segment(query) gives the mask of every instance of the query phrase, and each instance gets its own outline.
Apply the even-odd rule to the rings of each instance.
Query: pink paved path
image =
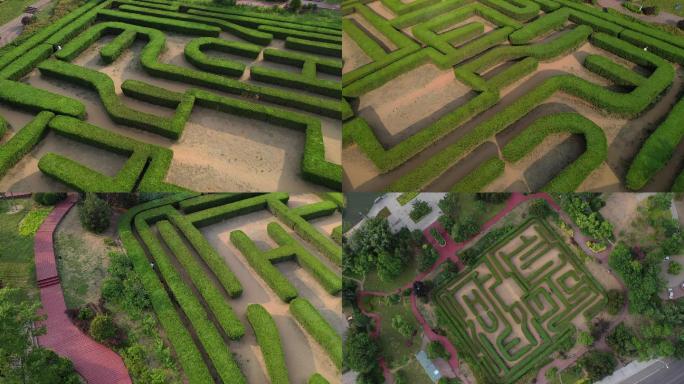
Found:
[[[458,243],[451,238],[439,221],[435,221],[423,231],[424,236],[434,247],[440,255],[437,261],[428,269],[420,273],[415,279],[396,291],[392,292],[363,291],[359,292],[358,301],[359,307],[364,314],[374,319],[375,327],[370,336],[379,337],[381,320],[379,314],[365,311],[362,305],[362,297],[373,296],[383,297],[413,286],[414,282],[422,280],[448,259],[455,263],[461,272],[466,268],[457,253],[481,234],[486,232],[514,209],[524,202],[534,199],[545,199],[550,207],[572,226],[574,232],[573,239],[584,252],[605,262],[613,246],[609,246],[605,251],[598,253],[593,252],[586,246],[586,242],[591,239],[583,234],[574,222],[547,193],[524,194],[518,193],[513,193],[506,203],[505,207],[480,228],[480,232],[464,242]],[[411,296],[412,311],[430,341],[439,341],[451,355],[448,362],[454,373],[459,377],[459,366],[456,349],[447,337],[435,333],[424,318],[417,305],[416,295],[412,291]],[[575,361],[579,355],[573,358],[561,361],[548,366],[540,372],[537,378],[540,384],[547,383],[542,373],[554,365],[566,367]],[[393,383],[393,378],[382,357],[380,363],[387,383]],[[435,228],[442,236],[447,243],[443,246],[439,245],[438,241],[430,234],[430,228]],[[468,384],[467,380],[460,378],[464,383]],[[620,318],[624,316],[624,308]]]
[[[69,358],[73,363],[77,372],[90,384],[130,384],[131,380],[120,356],[81,332],[70,320],[66,314],[66,307],[62,290],[57,271],[53,245],[53,233],[59,223],[76,202],[77,196],[72,194],[68,199],[59,203],[40,227],[35,237],[34,246],[37,276],[42,304],[41,315],[47,315],[47,319],[39,324],[46,327],[46,334],[38,337],[38,342],[40,346],[50,349],[62,356]]]

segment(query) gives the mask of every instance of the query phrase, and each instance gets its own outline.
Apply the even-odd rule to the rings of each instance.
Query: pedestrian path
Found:
[[[131,380],[121,357],[105,346],[96,342],[82,332],[71,322],[66,313],[66,306],[56,266],[56,260],[54,252],[53,235],[58,224],[77,201],[77,195],[70,195],[67,199],[59,203],[43,223],[37,232],[34,243],[34,249],[36,265],[36,271],[42,305],[40,314],[48,317],[38,325],[46,327],[46,333],[38,337],[38,344],[72,361],[77,372],[90,384],[130,384]]]

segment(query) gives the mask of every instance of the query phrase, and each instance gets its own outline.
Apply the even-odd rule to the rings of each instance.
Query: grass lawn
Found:
[[[559,374],[553,379],[549,381],[549,384],[553,384],[574,383],[579,382],[583,377],[582,371],[579,367],[575,366],[570,366],[564,370],[559,372]]]
[[[459,194],[459,215],[470,215],[475,218],[480,226],[484,224],[498,213],[505,207],[506,203],[493,204],[487,203],[477,200],[475,194],[463,194]]]
[[[100,287],[102,282],[107,275],[107,268],[109,264],[108,253],[116,249],[106,246],[104,240],[106,236],[96,235],[83,230],[78,219],[78,209],[72,209],[60,224],[55,234],[55,252],[58,259],[58,269],[60,276],[66,304],[68,308],[75,308],[90,302],[98,302],[100,295]]]
[[[392,292],[412,281],[418,273],[417,268],[418,268],[417,255],[411,258],[400,275],[392,281],[388,282],[384,282],[379,279],[376,271],[369,272],[366,276],[364,283],[364,289],[374,291]]]
[[[23,236],[19,234],[20,227],[23,220],[29,213],[34,206],[39,206],[30,199],[13,199],[0,201],[0,245],[0,280],[5,284],[14,286],[27,288],[35,286],[35,270],[33,248],[33,234]]]
[[[419,192],[405,192],[407,193],[403,193],[397,197],[397,201],[400,205],[404,206],[419,195]]]
[[[371,302],[372,304],[372,311],[381,314],[381,327],[380,342],[382,353],[386,359],[389,367],[393,368],[405,365],[420,348],[420,343],[422,331],[412,313],[410,304],[409,297],[402,297],[402,301],[397,305],[386,304],[384,298],[373,298]],[[407,321],[413,324],[418,331],[411,342],[392,327],[392,318],[399,314]]]
[[[407,365],[403,366],[400,370],[404,375],[408,383],[417,384],[432,384],[431,380],[425,372],[423,368],[414,356],[413,356],[411,360]]]

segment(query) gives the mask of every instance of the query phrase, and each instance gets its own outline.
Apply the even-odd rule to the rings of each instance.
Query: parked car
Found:
[[[673,294],[674,296],[673,290],[672,288],[668,288],[668,297],[669,299],[673,299]]]
[[[664,261],[670,261],[671,259],[671,257],[669,256],[665,256]]]

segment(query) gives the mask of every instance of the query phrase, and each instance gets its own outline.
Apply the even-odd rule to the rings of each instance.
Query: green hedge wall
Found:
[[[342,341],[340,336],[332,327],[321,315],[310,302],[303,298],[298,298],[291,301],[289,308],[290,312],[305,330],[328,354],[332,361],[339,369],[342,365]]]
[[[281,339],[276,325],[271,316],[265,308],[258,304],[250,304],[247,308],[247,318],[253,328],[266,365],[271,384],[289,384],[288,372],[284,356]]]
[[[245,328],[221,293],[210,279],[205,275],[204,271],[194,258],[190,251],[183,242],[179,234],[169,222],[165,220],[157,223],[157,227],[161,236],[164,241],[191,279],[193,284],[200,293],[213,313],[216,319],[229,337],[234,340],[239,340],[245,333]]]

